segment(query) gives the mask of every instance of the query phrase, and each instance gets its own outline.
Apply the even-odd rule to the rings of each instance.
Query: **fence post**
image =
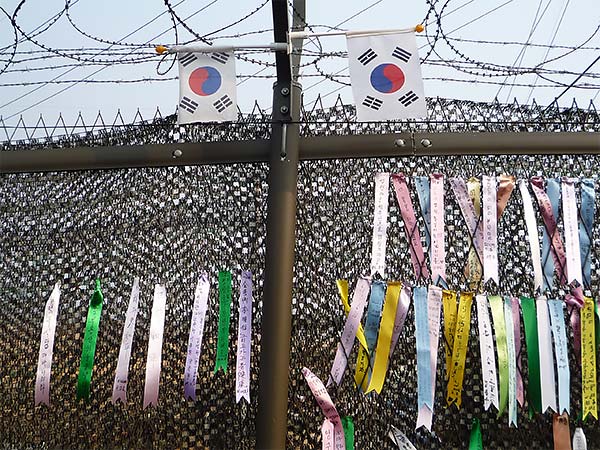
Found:
[[[286,446],[287,424],[288,387],[292,311],[291,310],[293,279],[299,146],[300,85],[292,83],[290,57],[286,52],[276,52],[277,81],[274,85],[271,144],[269,161],[266,244],[262,315],[258,407],[256,425],[256,448],[260,450],[283,450]],[[288,22],[287,0],[272,0],[275,43],[287,41]]]

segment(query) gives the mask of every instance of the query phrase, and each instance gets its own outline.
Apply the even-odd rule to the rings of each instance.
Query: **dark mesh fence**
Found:
[[[267,165],[255,164],[57,173],[1,175],[0,192],[0,448],[71,449],[119,448],[126,449],[254,449],[255,443],[262,288],[267,186]],[[374,173],[382,171],[425,176],[435,171],[463,177],[509,173],[524,179],[533,175],[595,177],[600,157],[580,156],[447,157],[313,161],[300,163],[287,445],[291,449],[319,449],[323,416],[300,373],[304,365],[326,381],[345,318],[335,284],[336,278],[348,278],[352,292],[358,276],[369,270],[372,230]],[[414,430],[417,413],[417,389],[414,314],[412,304],[381,394],[364,396],[352,385],[356,345],[341,387],[330,390],[340,413],[354,417],[357,449],[378,450],[395,448],[387,436],[390,424],[405,432],[418,448],[467,448],[472,417],[481,419],[485,448],[552,449],[551,414],[529,417],[526,409],[519,409],[518,429],[509,429],[506,413],[498,419],[493,411],[484,412],[476,314],[474,306],[461,409],[445,408],[444,345],[440,339],[433,434]],[[533,275],[520,194],[515,190],[499,225],[500,289],[489,294],[515,295],[532,294]],[[235,362],[239,284],[242,269],[253,270],[254,280],[251,405],[235,404]],[[195,283],[201,269],[210,272],[211,289],[197,386],[198,402],[186,402],[183,397],[183,377]],[[159,406],[143,411],[142,406],[153,284],[166,283],[167,301]],[[45,303],[55,281],[63,283],[52,367],[51,408],[33,406],[37,357]],[[95,276],[101,278],[105,297],[89,403],[75,401],[75,392],[86,314]],[[129,372],[128,404],[113,406],[110,400],[124,319],[134,276],[141,278],[140,305]],[[466,289],[462,271],[468,252],[468,233],[455,200],[446,184],[446,237],[448,282],[454,290]],[[214,373],[218,319],[217,272],[227,268],[234,274],[228,373]],[[390,190],[387,257],[388,279],[412,283],[414,278],[400,212]],[[577,419],[581,410],[581,372],[570,341],[572,426],[583,425],[591,449],[600,447],[600,432],[595,418],[582,425]],[[303,135],[387,131],[393,125],[361,126],[314,123],[303,126]],[[598,128],[598,116],[581,113],[560,126],[551,121],[531,126],[537,129],[567,131]],[[598,289],[599,227],[593,234],[592,280],[594,294]],[[528,131],[527,121],[514,116],[488,130]],[[144,142],[143,126],[139,136],[98,141],[95,145]],[[4,143],[6,151],[37,143]],[[67,145],[88,145],[92,142],[69,140]],[[524,380],[527,386],[527,363],[523,354]],[[148,132],[148,139],[155,143],[159,133]],[[433,109],[435,114],[449,113],[449,109]],[[56,146],[48,139],[39,146]]]
[[[254,449],[254,424],[257,401],[262,279],[266,208],[266,165],[234,165],[69,173],[3,175],[2,182],[0,337],[0,440],[4,448],[181,448]],[[326,380],[344,318],[334,279],[349,278],[352,289],[357,277],[369,268],[373,205],[373,173],[380,171],[426,174],[435,171],[464,176],[510,172],[521,177],[535,174],[593,176],[599,158],[579,157],[505,157],[354,160],[307,162],[300,166],[292,348],[290,371],[288,449],[320,449],[321,413],[299,371],[305,365]],[[528,418],[525,410],[519,413],[519,429],[508,429],[506,414],[497,420],[495,412],[484,412],[475,308],[471,330],[461,411],[444,406],[445,391],[443,345],[439,348],[434,434],[413,431],[417,412],[416,357],[412,305],[381,395],[363,395],[355,390],[351,374],[346,374],[342,386],[330,392],[341,413],[355,417],[357,449],[393,449],[393,444],[386,436],[390,424],[404,431],[419,448],[466,448],[472,416],[481,418],[486,448],[552,448],[550,414]],[[501,282],[500,294],[528,294],[532,288],[531,265],[519,194],[515,190],[499,227]],[[238,284],[242,267],[255,272],[251,405],[235,404],[235,362]],[[212,285],[195,404],[183,400],[183,374],[195,279],[204,267],[210,271]],[[153,283],[166,283],[168,296],[159,405],[156,409],[141,410]],[[37,356],[45,302],[54,282],[63,282],[52,371],[51,408],[32,406]],[[90,403],[75,401],[75,389],[87,307],[96,275],[102,279],[106,302],[102,315]],[[141,276],[140,307],[131,362],[127,406],[111,404],[110,399],[122,328],[132,282],[134,276]],[[216,271],[227,268],[235,274],[228,373],[214,373],[218,314]],[[465,288],[461,273],[468,250],[468,233],[451,193],[447,192],[446,212],[449,283],[455,289]],[[400,214],[390,191],[390,204],[387,260],[389,279],[413,281],[412,269]],[[572,417],[581,410],[580,368],[572,361]],[[600,437],[596,420],[583,424],[592,449]],[[593,285],[598,286],[597,249],[594,245]],[[355,362],[356,347],[349,361]]]

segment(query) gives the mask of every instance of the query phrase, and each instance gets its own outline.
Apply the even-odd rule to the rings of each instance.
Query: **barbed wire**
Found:
[[[219,39],[233,39],[270,32],[272,28],[267,28],[223,35],[218,34],[235,26],[256,14],[268,4],[270,0],[263,0],[251,10],[231,23],[205,34],[200,33],[191,26],[190,20],[198,11],[182,19],[176,9],[184,0],[174,3],[170,0],[163,0],[166,9],[149,21],[120,40],[112,40],[94,35],[79,25],[71,14],[73,6],[80,0],[64,0],[64,8],[27,34],[19,23],[18,16],[28,0],[21,0],[12,13],[0,8],[13,27],[14,43],[3,48],[7,52],[0,57],[1,73],[31,73],[64,69],[70,69],[49,80],[22,80],[0,83],[0,87],[36,86],[35,90],[20,96],[0,106],[1,109],[47,85],[74,85],[80,83],[147,83],[178,80],[177,76],[110,79],[93,78],[97,73],[107,67],[155,62],[161,58],[151,50],[157,38],[172,31],[176,45],[179,41],[178,26],[184,29],[195,38],[182,44],[201,41],[208,45]],[[428,7],[423,22],[427,24],[425,36],[428,48],[422,59],[422,65],[440,68],[449,68],[470,77],[460,78],[445,74],[423,79],[459,83],[476,83],[506,87],[529,87],[531,95],[537,85],[538,77],[547,83],[538,86],[545,88],[567,87],[578,89],[596,89],[598,84],[588,81],[599,78],[600,74],[547,68],[549,64],[582,50],[598,51],[600,47],[586,45],[600,32],[600,25],[580,45],[555,45],[554,41],[566,9],[565,7],[549,44],[531,42],[532,35],[548,8],[550,1],[546,5],[540,17],[541,0],[526,41],[499,41],[450,37],[451,34],[489,15],[512,2],[508,0],[488,10],[450,31],[446,31],[445,18],[471,5],[475,0],[469,0],[455,6],[453,0],[427,0]],[[348,58],[346,51],[325,51],[319,39],[308,39],[306,44],[316,41],[317,50],[305,49],[295,53],[311,58],[300,67],[314,69],[315,73],[301,74],[305,78],[322,78],[319,82],[330,81],[344,87],[350,86],[347,75],[341,74],[346,68],[339,71],[324,70],[325,60]],[[63,16],[78,33],[107,47],[64,48],[51,46],[35,38],[49,29]],[[476,59],[456,47],[456,43],[464,43],[478,47],[486,45],[517,45],[523,47],[514,64],[502,64]],[[236,59],[261,68],[256,73],[238,74],[239,84],[251,78],[273,78],[272,74],[261,74],[265,70],[276,65],[268,59],[254,54],[267,56],[267,51],[236,52]],[[167,13],[172,23],[163,33],[143,43],[127,42],[127,38]],[[526,48],[543,48],[547,50],[544,60],[537,65],[522,66]],[[376,0],[335,26],[306,24],[311,33],[318,28],[340,30],[342,25],[379,4],[384,0]],[[73,69],[100,66],[99,70],[85,77],[65,80],[61,78]],[[438,48],[439,41],[445,42],[455,58],[443,57]],[[306,23],[305,19],[289,0],[292,14]],[[536,76],[533,82],[517,82],[517,76]],[[35,48],[26,50],[18,49],[19,43],[29,41]],[[552,49],[566,50],[552,58],[546,58]],[[60,94],[62,90],[30,106],[26,110]],[[578,77],[575,83],[564,82],[566,76]],[[75,61],[72,63],[60,63],[59,58]],[[505,77],[503,83],[489,78]],[[176,60],[174,56],[169,61],[172,67]],[[204,9],[219,1],[213,0]],[[512,84],[505,83],[512,76]],[[313,83],[305,91],[317,85]]]

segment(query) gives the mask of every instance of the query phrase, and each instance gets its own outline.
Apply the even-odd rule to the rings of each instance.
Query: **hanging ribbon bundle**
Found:
[[[368,386],[368,378],[369,356],[367,343],[362,324],[359,323],[356,336],[360,344],[357,357],[355,372],[355,383],[365,392]],[[347,280],[337,280],[338,291],[340,295],[346,316],[349,314],[351,308],[348,299],[348,284]]]
[[[418,407],[417,428],[424,426],[431,432],[435,394],[435,384],[437,364],[437,351],[439,339],[440,316],[442,301],[442,288],[430,284],[429,289],[422,287],[413,288],[417,342]],[[413,205],[407,185],[407,179],[403,173],[391,175],[396,197],[404,223],[416,283],[428,279],[430,275],[427,265]],[[436,258],[435,273],[436,279],[445,279],[445,270],[444,261],[438,260],[443,254],[438,247],[443,245],[443,221],[441,228],[438,221],[444,217],[437,212],[431,213],[430,202],[433,197],[436,206],[443,206],[443,185],[441,195],[438,181],[429,193],[426,179],[420,178],[417,182],[417,189],[423,217],[426,224],[426,231],[431,227],[432,232],[429,238],[433,246],[432,253]],[[434,177],[432,181],[440,178]]]
[[[370,392],[374,390],[379,394],[382,389],[387,371],[392,339],[394,330],[394,324],[397,314],[398,303],[402,285],[398,282],[388,282],[387,287],[384,306],[379,329],[379,335],[374,357],[373,370],[368,388],[366,392]],[[404,321],[405,314],[401,320]]]
[[[371,279],[366,277],[360,277],[357,283],[353,296],[352,304],[346,320],[340,341],[338,344],[334,360],[327,384],[328,387],[333,383],[339,386],[341,382],[348,362],[347,358],[351,351],[360,323],[365,308],[371,285]]]

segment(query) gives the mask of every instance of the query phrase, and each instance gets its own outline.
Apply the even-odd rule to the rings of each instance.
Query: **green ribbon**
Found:
[[[353,420],[351,416],[347,416],[342,418],[342,424],[344,432],[345,442],[345,450],[354,450],[354,425]]]
[[[215,374],[220,368],[223,368],[224,372],[227,372],[229,340],[230,314],[232,293],[231,282],[231,273],[228,271],[220,271],[218,279],[219,285],[219,323],[216,364],[214,370]]]
[[[503,301],[500,296],[488,296],[491,309],[494,325],[498,357],[500,388],[499,390],[500,394],[498,416],[502,415],[508,404],[508,390],[509,386],[508,365],[508,352],[506,330],[504,311]]]
[[[89,399],[91,379],[93,369],[96,346],[100,320],[103,303],[103,296],[100,285],[100,279],[95,280],[95,290],[92,295],[89,306],[85,331],[77,385],[77,399]]]
[[[469,444],[469,450],[483,450],[483,443],[481,429],[479,420],[477,418],[473,418]]]
[[[531,417],[534,412],[541,413],[541,396],[540,377],[539,354],[539,348],[537,328],[537,321],[535,299],[522,296],[520,299],[524,325],[527,350],[528,368],[528,392],[530,412]]]

